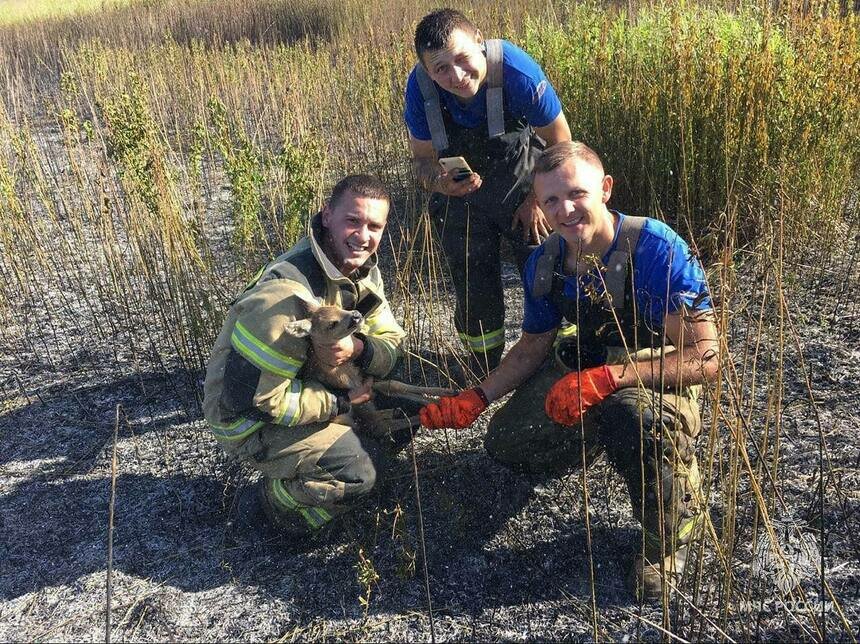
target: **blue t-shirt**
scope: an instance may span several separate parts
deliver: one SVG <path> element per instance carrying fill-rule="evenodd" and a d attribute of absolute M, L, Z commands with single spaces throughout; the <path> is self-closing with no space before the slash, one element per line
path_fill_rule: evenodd
<path fill-rule="evenodd" d="M 524 118 L 532 127 L 543 127 L 555 120 L 561 112 L 561 104 L 555 91 L 539 65 L 524 51 L 508 41 L 502 41 L 503 57 L 503 94 L 506 114 L 516 119 Z M 447 108 L 456 123 L 466 128 L 486 127 L 486 81 L 473 99 L 466 104 L 462 104 L 456 96 L 436 85 L 441 104 Z M 412 137 L 419 140 L 431 140 L 431 134 L 427 124 L 424 102 L 414 68 L 408 78 L 406 88 L 404 118 Z"/>
<path fill-rule="evenodd" d="M 655 329 L 662 328 L 664 312 L 675 313 L 684 305 L 689 309 L 704 310 L 713 308 L 700 261 L 692 254 L 686 242 L 664 222 L 647 218 L 635 250 L 633 262 L 634 268 L 633 280 L 637 307 L 647 325 Z M 560 325 L 564 316 L 547 295 L 536 299 L 532 293 L 537 260 L 544 254 L 545 246 L 541 245 L 529 256 L 524 271 L 524 316 L 522 327 L 524 332 L 535 334 L 544 333 Z M 594 291 L 601 295 L 604 291 L 603 282 L 596 273 L 590 272 L 582 276 L 568 275 L 564 276 L 564 296 L 573 299 L 578 297 L 584 300 Z M 616 249 L 618 235 L 624 215 L 619 212 L 614 241 L 601 261 L 606 265 L 612 252 Z M 560 255 L 563 259 L 566 248 L 562 238 Z M 664 303 L 668 292 L 668 306 Z"/>

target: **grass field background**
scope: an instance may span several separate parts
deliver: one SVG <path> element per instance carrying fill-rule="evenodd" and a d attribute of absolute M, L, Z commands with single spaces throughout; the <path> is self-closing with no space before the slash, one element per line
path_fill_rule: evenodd
<path fill-rule="evenodd" d="M 61 19 L 71 16 L 83 16 L 96 12 L 107 11 L 130 5 L 134 0 L 0 0 L 0 25 L 10 25 L 44 20 Z"/>

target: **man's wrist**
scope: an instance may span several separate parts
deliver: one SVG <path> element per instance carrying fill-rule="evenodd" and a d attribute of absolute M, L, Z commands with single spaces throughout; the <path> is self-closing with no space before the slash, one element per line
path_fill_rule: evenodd
<path fill-rule="evenodd" d="M 611 384 L 617 389 L 630 386 L 635 386 L 635 382 L 637 377 L 635 367 L 629 369 L 625 368 L 625 365 L 607 365 L 604 366 L 611 380 L 610 384 Z M 626 382 L 628 378 L 632 378 L 634 382 Z"/>
<path fill-rule="evenodd" d="M 431 192 L 437 187 L 437 183 L 441 175 L 441 168 L 436 160 L 427 158 L 414 158 L 413 162 L 415 170 L 416 178 L 418 182 L 426 191 Z"/>
<path fill-rule="evenodd" d="M 350 358 L 354 361 L 356 361 L 360 358 L 364 351 L 365 345 L 363 339 L 356 334 L 353 334 L 352 338 L 353 344 L 353 349 L 352 354 Z"/>
<path fill-rule="evenodd" d="M 486 394 L 486 393 L 482 387 L 478 386 L 478 387 L 473 388 L 473 390 L 485 406 L 489 407 L 490 402 Z"/>

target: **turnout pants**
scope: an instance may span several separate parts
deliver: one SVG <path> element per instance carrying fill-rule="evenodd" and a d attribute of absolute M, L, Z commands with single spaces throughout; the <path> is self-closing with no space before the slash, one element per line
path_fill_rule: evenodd
<path fill-rule="evenodd" d="M 547 417 L 544 410 L 545 396 L 551 386 L 568 371 L 553 362 L 547 365 L 519 388 L 501 409 L 491 419 L 485 441 L 486 450 L 496 460 L 506 465 L 535 473 L 559 474 L 573 467 L 589 465 L 605 451 L 611 464 L 625 480 L 634 514 L 643 526 L 646 558 L 654 562 L 673 553 L 693 538 L 701 513 L 700 477 L 693 444 L 702 427 L 695 396 L 685 393 L 658 393 L 648 388 L 627 388 L 618 390 L 597 406 L 586 411 L 581 425 L 570 427 L 557 424 Z"/>
<path fill-rule="evenodd" d="M 266 424 L 239 444 L 219 441 L 227 452 L 263 474 L 264 478 L 263 502 L 266 513 L 276 524 L 288 529 L 318 530 L 338 516 L 352 509 L 373 489 L 379 470 L 393 452 L 409 442 L 413 433 L 409 428 L 390 434 L 373 428 L 359 427 L 352 417 L 344 415 L 329 421 L 291 427 Z M 413 413 L 413 402 L 397 406 Z"/>
<path fill-rule="evenodd" d="M 486 374 L 498 365 L 504 348 L 504 327 L 505 311 L 501 272 L 500 246 L 502 237 L 508 237 L 513 245 L 517 264 L 520 272 L 532 248 L 521 240 L 521 230 L 510 231 L 512 218 L 521 201 L 513 195 L 503 202 L 503 198 L 512 184 L 509 176 L 492 174 L 484 178 L 483 186 L 468 198 L 456 198 L 434 193 L 430 199 L 429 210 L 432 223 L 439 238 L 451 275 L 456 295 L 455 326 L 471 357 L 470 366 L 475 375 Z"/>
<path fill-rule="evenodd" d="M 470 366 L 475 375 L 484 374 L 498 366 L 504 347 L 504 322 L 505 312 L 501 279 L 500 250 L 501 237 L 506 237 L 511 241 L 520 273 L 532 248 L 522 241 L 522 230 L 511 230 L 512 217 L 524 198 L 524 185 L 528 186 L 533 165 L 543 147 L 543 142 L 526 123 L 508 119 L 505 124 L 505 135 L 489 140 L 486 127 L 463 128 L 447 116 L 445 126 L 451 143 L 444 156 L 464 156 L 474 170 L 481 175 L 482 185 L 478 190 L 464 197 L 457 198 L 435 193 L 431 197 L 429 205 L 430 218 L 441 243 L 454 284 L 456 297 L 455 326 L 470 355 Z"/>

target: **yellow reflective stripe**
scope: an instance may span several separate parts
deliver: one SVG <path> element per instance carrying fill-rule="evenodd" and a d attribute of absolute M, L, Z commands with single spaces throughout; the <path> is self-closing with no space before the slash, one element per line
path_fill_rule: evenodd
<path fill-rule="evenodd" d="M 369 336 L 377 336 L 383 333 L 390 332 L 397 332 L 399 329 L 395 323 L 391 325 L 390 321 L 385 318 L 377 319 L 371 321 L 366 319 L 363 332 Z"/>
<path fill-rule="evenodd" d="M 307 513 L 314 516 L 317 527 L 322 527 L 326 523 L 332 520 L 332 516 L 323 508 L 316 506 L 309 506 L 304 508 Z"/>
<path fill-rule="evenodd" d="M 558 332 L 558 337 L 567 337 L 571 336 L 576 335 L 577 331 L 577 326 L 572 324 L 569 325 L 561 326 Z"/>
<path fill-rule="evenodd" d="M 676 538 L 678 542 L 682 542 L 696 527 L 703 518 L 702 515 L 696 515 L 680 527 L 675 538 Z M 645 532 L 646 542 L 656 546 L 660 545 L 660 535 L 648 532 Z"/>
<path fill-rule="evenodd" d="M 458 334 L 460 339 L 465 343 L 470 351 L 483 353 L 500 346 L 504 346 L 504 329 L 502 328 L 482 335 L 472 336 L 462 332 Z"/>
<path fill-rule="evenodd" d="M 286 489 L 280 479 L 275 479 L 272 483 L 272 487 L 275 499 L 288 509 L 299 513 L 305 520 L 312 529 L 318 529 L 328 522 L 332 520 L 332 516 L 323 508 L 315 506 L 307 506 L 296 501 Z"/>
<path fill-rule="evenodd" d="M 698 523 L 700 519 L 700 515 L 696 515 L 685 525 L 679 530 L 678 535 L 678 539 L 682 540 L 695 528 Z"/>
<path fill-rule="evenodd" d="M 366 334 L 372 334 L 380 330 L 383 326 L 383 320 L 374 320 L 373 322 L 368 324 L 366 330 Z"/>
<path fill-rule="evenodd" d="M 229 424 L 209 423 L 214 434 L 222 438 L 232 440 L 239 440 L 251 434 L 266 423 L 262 421 L 256 421 L 242 417 Z"/>
<path fill-rule="evenodd" d="M 297 379 L 293 379 L 290 383 L 290 392 L 286 393 L 283 403 L 283 411 L 277 419 L 277 424 L 282 425 L 291 426 L 295 425 L 300 415 L 300 398 L 303 387 L 303 382 Z"/>
<path fill-rule="evenodd" d="M 577 332 L 577 325 L 568 324 L 570 325 L 560 326 L 554 341 L 553 346 L 556 347 L 560 344 L 561 341 L 569 337 L 575 336 Z"/>
<path fill-rule="evenodd" d="M 284 354 L 279 353 L 252 335 L 244 325 L 237 321 L 231 336 L 231 344 L 235 349 L 253 364 L 263 370 L 268 371 L 287 378 L 294 378 L 301 368 L 303 363 Z"/>

